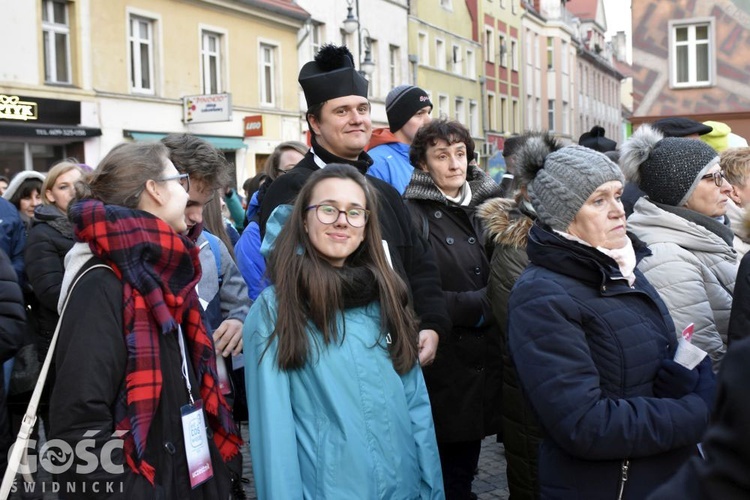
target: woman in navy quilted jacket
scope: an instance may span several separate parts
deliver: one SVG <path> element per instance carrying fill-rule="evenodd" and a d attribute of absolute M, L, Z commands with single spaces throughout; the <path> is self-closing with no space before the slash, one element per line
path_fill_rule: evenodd
<path fill-rule="evenodd" d="M 540 497 L 560 499 L 642 499 L 673 474 L 695 450 L 707 424 L 715 383 L 708 357 L 692 371 L 673 361 L 677 343 L 674 323 L 657 292 L 636 267 L 638 261 L 651 253 L 641 242 L 627 233 L 622 201 L 623 176 L 618 166 L 601 153 L 576 145 L 549 152 L 541 141 L 528 141 L 518 170 L 539 219 L 530 231 L 527 250 L 530 263 L 513 288 L 509 304 L 509 345 L 523 391 L 538 417 L 544 436 L 539 452 Z"/>

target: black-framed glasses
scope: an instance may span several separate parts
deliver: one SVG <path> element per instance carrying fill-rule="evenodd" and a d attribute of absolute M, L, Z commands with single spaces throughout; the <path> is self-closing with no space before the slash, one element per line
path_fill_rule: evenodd
<path fill-rule="evenodd" d="M 720 170 L 715 172 L 707 174 L 701 177 L 701 180 L 706 179 L 710 179 L 712 178 L 714 182 L 717 187 L 721 187 L 724 179 L 726 179 L 724 170 Z"/>
<path fill-rule="evenodd" d="M 186 193 L 190 191 L 190 179 L 188 173 L 183 173 L 185 174 L 180 174 L 159 179 L 155 180 L 158 182 L 164 182 L 172 180 L 178 180 L 179 184 L 185 189 Z"/>
<path fill-rule="evenodd" d="M 315 209 L 317 219 L 323 224 L 334 224 L 339 218 L 342 213 L 344 214 L 346 219 L 350 226 L 357 228 L 365 226 L 369 217 L 370 211 L 362 208 L 351 208 L 347 210 L 341 210 L 333 206 L 325 204 L 307 206 L 306 210 L 310 210 Z"/>

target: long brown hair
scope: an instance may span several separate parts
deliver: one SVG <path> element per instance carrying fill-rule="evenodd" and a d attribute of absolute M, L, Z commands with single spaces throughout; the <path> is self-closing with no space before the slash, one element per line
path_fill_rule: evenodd
<path fill-rule="evenodd" d="M 278 342 L 278 364 L 283 371 L 302 368 L 307 361 L 310 345 L 307 329 L 308 322 L 312 322 L 322 335 L 322 341 L 326 345 L 339 339 L 336 323 L 337 316 L 344 308 L 341 278 L 334 268 L 313 247 L 305 230 L 304 221 L 314 188 L 323 180 L 334 178 L 354 181 L 363 189 L 370 217 L 365 227 L 365 238 L 357 250 L 348 257 L 344 265 L 354 267 L 363 266 L 370 270 L 378 284 L 381 322 L 380 342 L 389 332 L 391 339 L 388 349 L 395 370 L 401 374 L 408 372 L 417 360 L 416 338 L 418 329 L 416 317 L 408 302 L 407 286 L 389 265 L 384 252 L 378 218 L 378 195 L 370 188 L 364 176 L 350 165 L 332 164 L 315 172 L 308 180 L 297 196 L 293 210 L 278 238 L 268 260 L 268 275 L 275 286 L 278 316 L 268 346 L 276 338 Z"/>

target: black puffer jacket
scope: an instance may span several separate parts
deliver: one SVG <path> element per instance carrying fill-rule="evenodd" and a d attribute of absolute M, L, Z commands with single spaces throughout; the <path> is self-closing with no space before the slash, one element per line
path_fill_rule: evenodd
<path fill-rule="evenodd" d="M 526 249 L 529 232 L 534 223 L 535 215 L 527 202 L 519 206 L 514 200 L 494 198 L 482 204 L 476 211 L 483 220 L 488 238 L 495 246 L 492 256 L 488 292 L 494 315 L 499 327 L 503 362 L 503 414 L 502 418 L 503 438 L 507 466 L 506 471 L 510 495 L 515 500 L 536 500 L 539 496 L 538 465 L 538 449 L 543 437 L 538 421 L 521 389 L 516 368 L 511 359 L 508 347 L 508 303 L 511 290 L 516 281 L 528 264 Z"/>
<path fill-rule="evenodd" d="M 25 335 L 25 317 L 23 297 L 14 269 L 8 256 L 4 251 L 0 249 L 0 364 L 12 358 L 23 343 Z M 0 470 L 4 471 L 7 466 L 7 454 L 12 441 L 10 425 L 6 408 L 6 396 L 3 382 L 4 378 L 3 371 L 0 369 Z"/>
<path fill-rule="evenodd" d="M 49 205 L 40 205 L 35 211 L 34 225 L 29 233 L 25 253 L 26 271 L 29 283 L 37 300 L 34 312 L 36 325 L 36 338 L 39 358 L 42 362 L 48 351 L 50 342 L 58 321 L 57 305 L 64 273 L 64 258 L 75 242 L 71 223 L 56 207 Z"/>
<path fill-rule="evenodd" d="M 496 192 L 497 184 L 477 167 L 469 166 L 468 181 L 472 195 L 468 206 L 460 206 L 448 201 L 427 173 L 415 169 L 404 195 L 416 226 L 415 232 L 426 233 L 436 256 L 444 297 L 453 325 L 451 332 L 441 337 L 435 362 L 423 369 L 431 402 L 438 442 L 444 443 L 474 441 L 499 432 L 501 409 L 501 357 L 498 330 L 494 321 L 486 291 L 490 268 L 484 244 L 483 228 L 475 214 L 477 205 Z"/>

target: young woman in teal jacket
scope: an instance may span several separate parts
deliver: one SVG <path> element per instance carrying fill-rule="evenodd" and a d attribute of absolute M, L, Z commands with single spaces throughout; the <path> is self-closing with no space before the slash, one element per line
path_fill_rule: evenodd
<path fill-rule="evenodd" d="M 272 286 L 264 291 L 253 306 L 244 326 L 245 358 L 252 462 L 259 498 L 345 498 L 432 499 L 445 498 L 429 400 L 417 358 L 417 320 L 409 304 L 406 285 L 389 266 L 379 230 L 375 196 L 358 170 L 346 165 L 330 165 L 314 173 L 300 192 L 282 233 L 273 218 L 269 222 L 266 238 L 278 236 L 267 263 Z"/>

